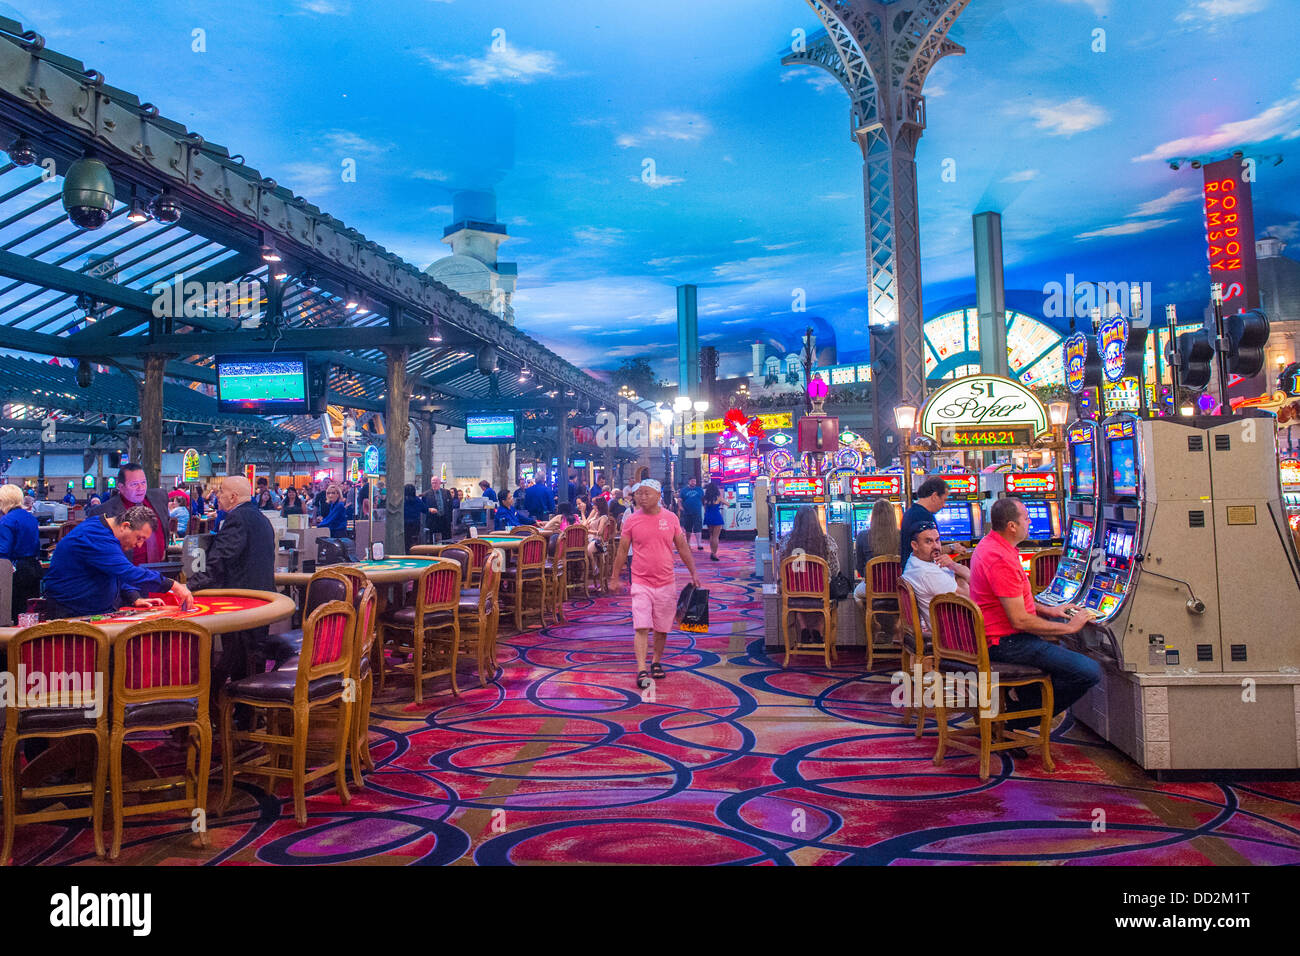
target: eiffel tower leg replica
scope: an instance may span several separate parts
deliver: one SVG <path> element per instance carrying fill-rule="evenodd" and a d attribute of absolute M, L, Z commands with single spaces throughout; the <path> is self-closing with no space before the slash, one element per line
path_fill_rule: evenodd
<path fill-rule="evenodd" d="M 816 65 L 835 75 L 850 96 L 852 135 L 863 151 L 864 165 L 871 363 L 873 371 L 873 449 L 882 468 L 889 461 L 883 437 L 893 431 L 893 408 L 904 401 L 919 408 L 924 397 L 923 328 L 915 151 L 926 125 L 923 86 L 931 68 L 943 56 L 966 52 L 946 35 L 970 0 L 807 0 L 825 28 L 783 58 L 781 63 Z"/>

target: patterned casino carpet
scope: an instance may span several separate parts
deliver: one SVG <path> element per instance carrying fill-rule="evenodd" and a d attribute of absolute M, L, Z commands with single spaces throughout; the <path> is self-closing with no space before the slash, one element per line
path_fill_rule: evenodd
<path fill-rule="evenodd" d="M 377 704 L 371 732 L 378 770 L 345 807 L 330 788 L 317 786 L 308 800 L 309 826 L 297 828 L 286 786 L 273 798 L 248 778 L 230 815 L 210 818 L 211 846 L 195 849 L 186 820 L 150 817 L 129 819 L 121 862 L 132 864 L 478 863 L 871 864 L 1012 863 L 1181 864 L 1300 863 L 1300 781 L 1160 784 L 1086 730 L 1068 721 L 1056 735 L 1057 773 L 1045 775 L 1036 761 L 995 756 L 991 780 L 979 783 L 975 757 L 951 752 L 942 770 L 933 768 L 934 737 L 915 740 L 889 703 L 888 672 L 863 677 L 861 656 L 845 655 L 838 670 L 826 671 L 810 658 L 787 672 L 763 652 L 760 587 L 750 576 L 752 547 L 724 542 L 722 563 L 701 562 L 713 600 L 709 635 L 670 635 L 667 679 L 659 683 L 653 704 L 642 702 L 633 684 L 628 597 L 571 603 L 567 624 L 501 639 L 499 679 L 482 690 L 466 672 L 460 702 L 445 694 L 417 707 L 409 702 L 409 683 L 397 682 Z M 75 823 L 20 827 L 14 855 L 18 863 L 94 863 L 88 828 Z"/>

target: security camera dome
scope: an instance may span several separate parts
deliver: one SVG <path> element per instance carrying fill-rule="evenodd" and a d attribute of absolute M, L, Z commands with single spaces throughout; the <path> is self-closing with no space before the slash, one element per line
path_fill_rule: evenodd
<path fill-rule="evenodd" d="M 65 174 L 62 193 L 63 206 L 73 224 L 84 229 L 97 229 L 107 221 L 114 207 L 114 187 L 112 178 L 107 167 L 101 160 L 91 157 L 84 157 L 73 162 Z"/>

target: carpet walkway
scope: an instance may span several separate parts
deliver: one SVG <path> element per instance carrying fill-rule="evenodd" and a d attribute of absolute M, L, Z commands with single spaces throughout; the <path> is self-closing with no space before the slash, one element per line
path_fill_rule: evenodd
<path fill-rule="evenodd" d="M 1054 735 L 1055 774 L 1043 773 L 1038 759 L 994 755 L 991 779 L 979 782 L 976 757 L 951 750 L 943 768 L 933 767 L 934 733 L 917 741 L 890 703 L 890 666 L 864 676 L 862 654 L 845 653 L 832 671 L 805 657 L 787 671 L 764 652 L 761 587 L 752 576 L 752 544 L 724 542 L 719 564 L 699 552 L 702 577 L 712 593 L 708 635 L 670 634 L 666 677 L 644 702 L 634 683 L 628 595 L 570 603 L 565 624 L 500 638 L 498 679 L 481 689 L 469 670 L 462 671 L 460 701 L 444 694 L 411 704 L 409 682 L 398 678 L 376 702 L 371 734 L 377 769 L 345 807 L 324 784 L 308 792 L 309 826 L 296 827 L 287 782 L 274 797 L 245 777 L 229 815 L 215 816 L 220 774 L 214 760 L 209 848 L 195 848 L 188 821 L 177 816 L 128 819 L 122 864 L 455 864 L 618 863 L 823 865 L 986 863 L 1191 865 L 1300 863 L 1300 782 L 1160 783 L 1070 719 Z M 87 825 L 77 821 L 19 828 L 14 862 L 29 864 L 96 863 Z"/>

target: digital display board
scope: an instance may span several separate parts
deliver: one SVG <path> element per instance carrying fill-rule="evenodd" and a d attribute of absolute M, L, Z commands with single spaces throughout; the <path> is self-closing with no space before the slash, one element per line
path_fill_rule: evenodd
<path fill-rule="evenodd" d="M 261 414 L 305 414 L 309 412 L 308 367 L 305 355 L 287 355 L 218 356 L 215 360 L 218 406 L 219 411 Z"/>
<path fill-rule="evenodd" d="M 803 498 L 810 499 L 826 496 L 826 483 L 824 478 L 803 478 L 792 477 L 776 479 L 774 491 L 775 496 Z"/>
<path fill-rule="evenodd" d="M 1005 479 L 1005 487 L 1008 494 L 1013 495 L 1044 496 L 1054 496 L 1057 489 L 1056 484 L 1057 480 L 1055 473 L 1034 473 L 1030 474 L 1006 474 Z"/>
<path fill-rule="evenodd" d="M 1032 441 L 1031 429 L 1023 428 L 954 427 L 942 429 L 940 433 L 940 441 L 947 445 L 964 448 L 986 448 L 1028 446 Z"/>
<path fill-rule="evenodd" d="M 1072 493 L 1075 497 L 1093 497 L 1096 493 L 1096 477 L 1095 446 L 1090 442 L 1071 445 L 1072 463 L 1071 473 Z"/>
<path fill-rule="evenodd" d="M 1109 445 L 1111 468 L 1111 492 L 1119 496 L 1136 496 L 1138 492 L 1138 481 L 1136 452 L 1133 438 L 1110 439 Z"/>
<path fill-rule="evenodd" d="M 502 444 L 516 442 L 518 435 L 518 420 L 512 412 L 503 414 L 466 414 L 465 442 L 473 444 Z"/>
<path fill-rule="evenodd" d="M 902 485 L 902 475 L 895 476 L 851 476 L 849 480 L 850 486 L 850 494 L 854 496 L 872 497 L 895 496 L 901 495 Z"/>
<path fill-rule="evenodd" d="M 935 513 L 934 519 L 942 541 L 959 541 L 972 539 L 974 535 L 973 506 L 969 503 L 963 503 L 952 505 L 947 505 Z"/>
<path fill-rule="evenodd" d="M 936 476 L 947 483 L 950 496 L 980 495 L 979 480 L 977 475 L 967 474 L 943 474 Z"/>

